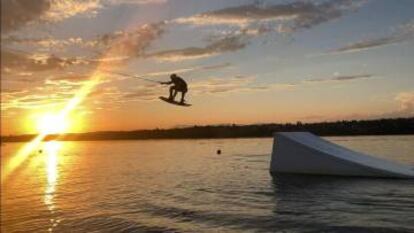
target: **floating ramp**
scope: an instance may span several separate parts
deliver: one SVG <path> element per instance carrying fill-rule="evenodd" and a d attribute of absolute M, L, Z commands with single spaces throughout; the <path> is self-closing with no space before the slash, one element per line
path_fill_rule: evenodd
<path fill-rule="evenodd" d="M 327 175 L 350 176 L 373 177 L 404 178 L 414 178 L 414 167 L 407 166 L 354 151 L 330 142 L 308 132 L 284 132 L 275 134 L 270 169 L 271 174 L 280 173 L 291 173 L 304 174 Z"/>

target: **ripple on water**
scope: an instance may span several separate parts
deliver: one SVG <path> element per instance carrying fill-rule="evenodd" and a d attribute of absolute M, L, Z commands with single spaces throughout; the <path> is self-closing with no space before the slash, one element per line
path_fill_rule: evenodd
<path fill-rule="evenodd" d="M 2 186 L 2 232 L 44 232 L 50 230 L 56 232 L 250 232 L 414 232 L 414 182 L 407 180 L 364 179 L 348 178 L 304 176 L 270 176 L 268 169 L 272 139 L 227 139 L 223 140 L 180 140 L 101 142 L 70 142 L 70 147 L 63 143 L 59 152 L 48 166 L 47 160 L 38 159 L 36 165 L 29 161 Z M 414 145 L 414 137 L 391 137 L 357 138 L 349 137 L 339 142 L 368 152 L 383 149 L 386 153 L 381 155 L 394 159 L 414 162 L 414 158 L 410 154 Z M 4 153 L 9 157 L 18 148 L 18 144 L 11 144 Z M 223 152 L 219 157 L 215 152 L 219 146 Z"/>

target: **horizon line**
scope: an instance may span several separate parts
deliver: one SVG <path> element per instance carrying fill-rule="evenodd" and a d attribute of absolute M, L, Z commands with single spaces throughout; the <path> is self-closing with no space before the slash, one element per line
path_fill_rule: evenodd
<path fill-rule="evenodd" d="M 410 119 L 414 118 L 414 116 L 409 116 L 407 117 L 384 118 L 364 119 L 332 120 L 309 122 L 304 122 L 300 121 L 292 122 L 279 123 L 275 122 L 242 124 L 232 123 L 210 124 L 204 125 L 196 125 L 178 126 L 174 126 L 170 128 L 161 128 L 155 127 L 155 128 L 123 130 L 101 130 L 97 131 L 77 132 L 72 132 L 53 134 L 49 134 L 46 136 L 61 136 L 75 134 L 80 134 L 103 133 L 110 133 L 125 132 L 146 131 L 165 130 L 186 129 L 198 127 L 208 127 L 231 126 L 242 126 L 265 125 L 286 125 L 290 124 L 295 125 L 303 124 L 301 125 L 327 123 L 325 124 L 341 122 L 364 121 L 372 121 L 389 120 Z M 25 136 L 32 136 L 40 134 L 38 133 L 24 133 L 22 134 L 16 134 L 0 135 L 0 138 L 14 137 Z"/>

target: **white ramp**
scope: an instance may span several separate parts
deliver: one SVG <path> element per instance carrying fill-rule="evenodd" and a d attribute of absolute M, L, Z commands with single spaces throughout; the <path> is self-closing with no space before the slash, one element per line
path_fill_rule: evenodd
<path fill-rule="evenodd" d="M 404 178 L 414 178 L 414 167 L 402 165 L 386 160 L 374 157 L 358 152 L 346 148 L 330 142 L 308 132 L 284 132 L 275 134 L 271 161 L 270 170 L 271 174 L 278 173 L 291 173 L 308 174 L 329 175 L 352 176 L 375 177 Z"/>

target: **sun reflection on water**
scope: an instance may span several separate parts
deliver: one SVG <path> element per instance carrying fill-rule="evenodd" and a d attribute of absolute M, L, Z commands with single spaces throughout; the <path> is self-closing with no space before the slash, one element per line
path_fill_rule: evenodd
<path fill-rule="evenodd" d="M 50 141 L 45 143 L 45 150 L 46 154 L 45 163 L 45 169 L 47 181 L 44 194 L 44 202 L 47 207 L 52 214 L 54 214 L 56 208 L 54 198 L 55 198 L 56 186 L 59 176 L 58 172 L 59 152 L 61 148 L 61 142 L 54 141 Z M 60 220 L 52 218 L 51 217 L 50 221 L 52 225 L 47 231 L 52 231 L 54 227 L 56 227 Z"/>

